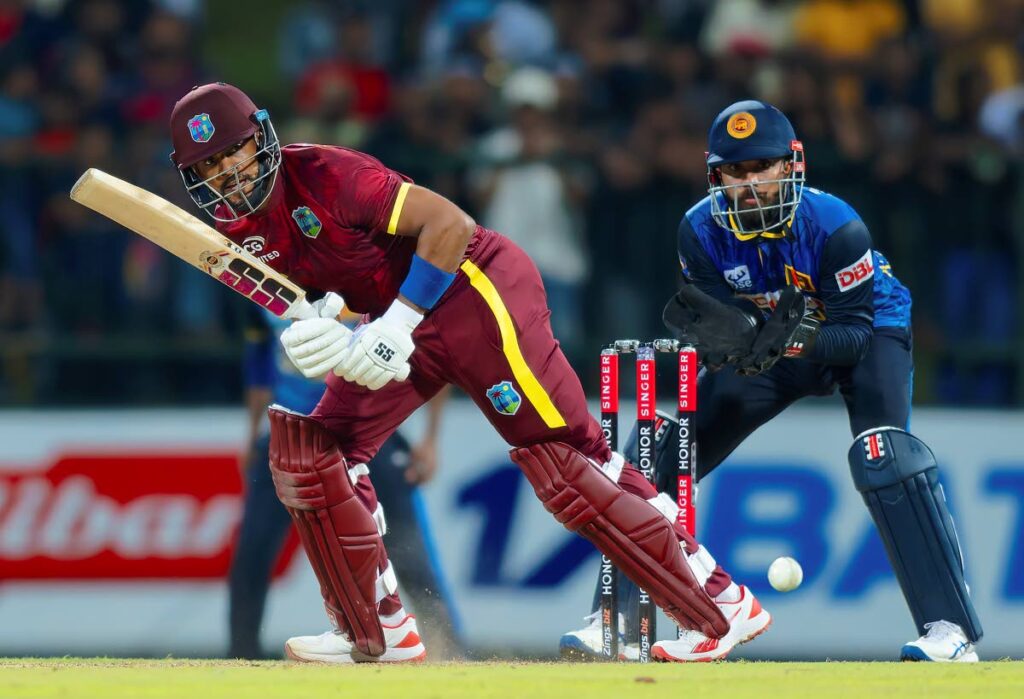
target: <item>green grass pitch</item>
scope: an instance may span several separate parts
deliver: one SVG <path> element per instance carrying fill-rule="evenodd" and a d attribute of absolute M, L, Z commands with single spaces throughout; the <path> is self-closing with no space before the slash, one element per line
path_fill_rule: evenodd
<path fill-rule="evenodd" d="M 737 699 L 848 697 L 953 699 L 957 697 L 1024 697 L 1024 662 L 1005 661 L 963 665 L 834 662 L 809 663 L 736 662 L 688 665 L 586 664 L 520 662 L 431 663 L 409 666 L 364 665 L 344 667 L 305 665 L 275 661 L 137 660 L 56 658 L 52 659 L 0 659 L 0 697 L 11 699 L 51 697 L 113 699 L 153 699 L 167 697 L 201 699 L 262 697 L 301 698 L 331 697 L 474 698 L 577 699 L 581 697 L 669 697 Z"/>

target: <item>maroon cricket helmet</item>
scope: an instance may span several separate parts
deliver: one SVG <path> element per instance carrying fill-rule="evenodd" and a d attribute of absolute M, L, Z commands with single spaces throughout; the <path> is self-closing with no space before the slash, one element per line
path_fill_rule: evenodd
<path fill-rule="evenodd" d="M 184 169 L 254 135 L 258 128 L 255 116 L 259 110 L 251 99 L 237 87 L 221 82 L 217 82 L 195 87 L 176 103 L 171 115 L 170 124 L 173 149 L 171 157 L 178 169 Z"/>
<path fill-rule="evenodd" d="M 177 102 L 172 112 L 170 125 L 173 148 L 170 158 L 179 171 L 187 191 L 199 208 L 218 221 L 233 221 L 255 212 L 269 199 L 282 159 L 280 144 L 267 110 L 258 108 L 246 94 L 236 87 L 222 82 L 196 86 Z M 202 179 L 192 166 L 254 136 L 259 149 L 249 159 Z M 259 164 L 259 173 L 254 179 L 240 175 L 254 160 Z"/>

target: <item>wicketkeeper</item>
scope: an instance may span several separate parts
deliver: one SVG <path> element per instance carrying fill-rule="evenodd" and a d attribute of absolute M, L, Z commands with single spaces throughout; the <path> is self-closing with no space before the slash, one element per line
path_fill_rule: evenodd
<path fill-rule="evenodd" d="M 852 477 L 875 523 L 921 638 L 902 646 L 903 660 L 977 662 L 974 645 L 983 633 L 967 588 L 958 536 L 943 494 L 935 459 L 928 446 L 909 432 L 913 366 L 909 292 L 894 275 L 886 258 L 873 248 L 870 233 L 858 214 L 840 198 L 806 186 L 804 150 L 786 116 L 764 102 L 744 101 L 721 111 L 710 128 L 707 159 L 709 194 L 686 213 L 678 227 L 678 251 L 684 284 L 664 309 L 664 321 L 679 339 L 694 343 L 708 372 L 698 384 L 698 477 L 710 473 L 752 432 L 803 396 L 842 394 L 855 440 L 847 453 Z M 720 649 L 697 631 L 658 645 L 676 660 L 721 658 Z M 595 654 L 594 625 L 563 636 L 562 646 Z M 675 440 L 670 423 L 659 449 L 671 450 Z"/>

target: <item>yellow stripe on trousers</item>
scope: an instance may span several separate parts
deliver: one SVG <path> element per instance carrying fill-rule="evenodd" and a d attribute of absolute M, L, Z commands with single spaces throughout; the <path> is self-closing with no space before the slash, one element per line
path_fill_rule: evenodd
<path fill-rule="evenodd" d="M 472 262 L 466 259 L 460 267 L 469 279 L 471 284 L 484 299 L 497 321 L 502 341 L 502 348 L 516 381 L 523 390 L 527 398 L 540 415 L 548 427 L 553 429 L 567 426 L 565 421 L 527 364 L 520 349 L 512 319 L 499 293 L 489 278 Z"/>

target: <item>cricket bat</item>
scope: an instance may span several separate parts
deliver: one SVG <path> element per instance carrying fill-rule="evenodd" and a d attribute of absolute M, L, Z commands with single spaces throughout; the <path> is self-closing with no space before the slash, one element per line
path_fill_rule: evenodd
<path fill-rule="evenodd" d="M 157 195 L 95 168 L 90 168 L 77 180 L 70 193 L 71 199 L 105 216 L 131 230 L 216 279 L 279 317 L 297 319 L 316 317 L 316 313 L 305 297 L 304 290 L 199 219 Z"/>

